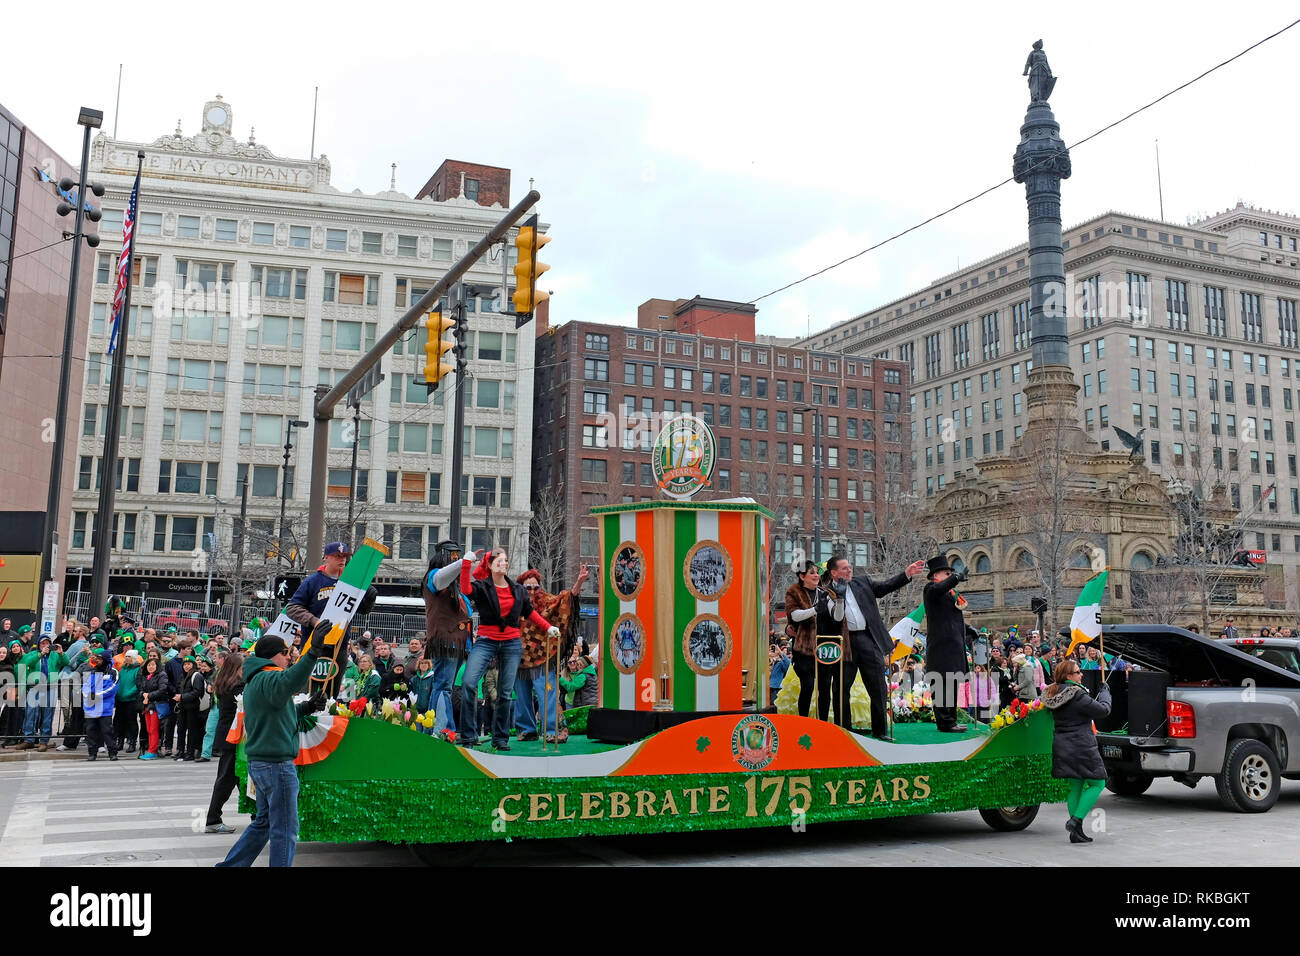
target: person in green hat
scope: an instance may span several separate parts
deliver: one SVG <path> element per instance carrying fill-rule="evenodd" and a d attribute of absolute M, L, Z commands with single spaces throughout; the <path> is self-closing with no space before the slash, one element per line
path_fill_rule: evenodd
<path fill-rule="evenodd" d="M 61 669 L 67 665 L 67 657 L 61 652 L 52 650 L 51 637 L 41 636 L 36 650 L 27 653 L 19 660 L 16 670 L 20 690 L 25 690 L 26 708 L 23 731 L 24 740 L 18 749 L 35 749 L 42 752 L 47 750 L 52 731 L 53 715 L 57 699 L 56 680 Z"/>
<path fill-rule="evenodd" d="M 117 748 L 128 753 L 135 753 L 140 724 L 139 717 L 140 701 L 139 678 L 142 674 L 143 658 L 134 646 L 127 648 L 121 656 L 123 660 L 118 668 L 118 684 L 113 715 L 114 733 L 117 739 Z"/>
<path fill-rule="evenodd" d="M 18 639 L 21 643 L 24 654 L 36 649 L 37 643 L 35 639 L 36 635 L 31 624 L 24 624 L 18 628 L 16 633 Z"/>

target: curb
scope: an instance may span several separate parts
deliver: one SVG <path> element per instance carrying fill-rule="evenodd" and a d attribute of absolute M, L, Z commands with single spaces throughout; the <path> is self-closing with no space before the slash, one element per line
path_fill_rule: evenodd
<path fill-rule="evenodd" d="M 17 752 L 0 752 L 0 763 L 19 762 L 30 760 L 61 759 L 85 759 L 86 755 L 84 751 L 73 750 L 62 752 L 51 750 L 43 753 L 32 750 Z"/>

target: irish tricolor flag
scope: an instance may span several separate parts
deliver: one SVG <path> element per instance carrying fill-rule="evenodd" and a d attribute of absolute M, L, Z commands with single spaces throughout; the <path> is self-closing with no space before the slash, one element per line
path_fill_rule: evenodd
<path fill-rule="evenodd" d="M 891 663 L 895 662 L 912 653 L 920 634 L 920 624 L 924 617 L 924 605 L 920 604 L 911 613 L 896 623 L 890 630 L 890 636 L 895 642 L 895 646 L 890 658 Z"/>
<path fill-rule="evenodd" d="M 1072 655 L 1078 645 L 1089 642 L 1101 635 L 1101 604 L 1104 594 L 1108 577 L 1108 568 L 1093 577 L 1087 582 L 1081 592 L 1071 620 L 1071 642 L 1067 653 Z"/>

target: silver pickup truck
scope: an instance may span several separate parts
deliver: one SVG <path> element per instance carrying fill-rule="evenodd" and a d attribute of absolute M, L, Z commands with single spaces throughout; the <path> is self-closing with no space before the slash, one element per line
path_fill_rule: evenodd
<path fill-rule="evenodd" d="M 1300 779 L 1300 672 L 1295 668 L 1298 641 L 1272 638 L 1261 644 L 1212 640 L 1176 627 L 1149 625 L 1120 625 L 1103 629 L 1102 641 L 1106 654 L 1116 654 L 1143 669 L 1106 672 L 1114 700 L 1109 718 L 1097 722 L 1097 741 L 1108 772 L 1107 788 L 1122 796 L 1143 794 L 1156 776 L 1167 776 L 1194 788 L 1202 777 L 1213 777 L 1225 808 L 1241 812 L 1266 812 L 1278 800 L 1282 779 Z M 1100 683 L 1100 671 L 1085 671 L 1084 685 Z"/>

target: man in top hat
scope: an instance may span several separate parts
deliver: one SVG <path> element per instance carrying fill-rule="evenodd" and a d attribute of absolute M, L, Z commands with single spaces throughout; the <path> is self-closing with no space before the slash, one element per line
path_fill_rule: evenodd
<path fill-rule="evenodd" d="M 927 561 L 928 581 L 923 593 L 927 627 L 927 669 L 929 673 L 936 725 L 940 732 L 949 733 L 966 732 L 966 725 L 957 723 L 957 702 L 959 689 L 967 677 L 965 645 L 966 627 L 962 610 L 966 600 L 955 593 L 954 587 L 959 582 L 954 576 L 945 556 L 939 555 Z"/>
<path fill-rule="evenodd" d="M 836 710 L 843 726 L 849 727 L 849 700 L 855 667 L 861 675 L 870 700 L 872 736 L 889 741 L 887 718 L 887 661 L 894 644 L 880 615 L 876 600 L 901 588 L 924 569 L 924 563 L 918 560 L 890 579 L 878 583 L 867 576 L 854 577 L 851 562 L 845 556 L 833 556 L 828 563 L 833 600 L 831 610 L 831 619 L 843 622 L 843 636 L 846 640 L 845 673 Z"/>

